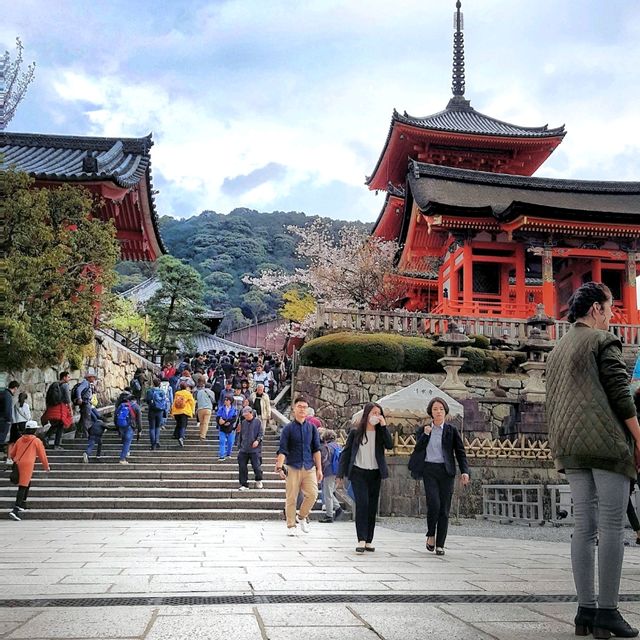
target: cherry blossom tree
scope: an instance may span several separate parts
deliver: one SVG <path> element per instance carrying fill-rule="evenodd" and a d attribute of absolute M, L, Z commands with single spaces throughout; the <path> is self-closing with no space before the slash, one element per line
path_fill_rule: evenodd
<path fill-rule="evenodd" d="M 7 125 L 14 115 L 17 107 L 23 98 L 29 85 L 33 80 L 35 69 L 35 62 L 31 63 L 24 72 L 20 73 L 23 61 L 23 46 L 20 38 L 16 38 L 16 44 L 17 54 L 15 60 L 11 63 L 9 51 L 5 51 L 4 55 L 0 56 L 0 131 L 5 129 Z"/>
<path fill-rule="evenodd" d="M 309 263 L 306 268 L 298 268 L 292 274 L 270 270 L 264 271 L 257 277 L 246 276 L 242 281 L 264 291 L 285 290 L 293 287 L 309 293 L 317 303 L 337 307 L 361 307 L 387 309 L 396 307 L 398 299 L 404 295 L 391 276 L 396 273 L 395 260 L 399 247 L 396 242 L 382 240 L 354 227 L 347 226 L 333 234 L 327 221 L 317 220 L 310 225 L 303 227 L 290 226 L 287 231 L 300 239 L 295 254 Z"/>

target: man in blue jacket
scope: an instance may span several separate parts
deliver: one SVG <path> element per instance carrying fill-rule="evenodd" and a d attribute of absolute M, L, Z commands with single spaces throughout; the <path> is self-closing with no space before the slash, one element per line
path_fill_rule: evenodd
<path fill-rule="evenodd" d="M 286 479 L 286 504 L 285 509 L 289 536 L 295 536 L 297 521 L 305 534 L 309 532 L 308 516 L 318 497 L 318 486 L 323 478 L 321 459 L 321 444 L 317 428 L 307 420 L 308 403 L 304 398 L 299 397 L 294 400 L 293 408 L 294 420 L 286 425 L 281 432 L 280 442 L 275 469 L 281 479 Z M 300 491 L 305 495 L 298 514 L 296 517 L 296 499 Z"/>
<path fill-rule="evenodd" d="M 261 467 L 261 450 L 264 433 L 264 429 L 260 419 L 256 417 L 254 410 L 250 407 L 245 407 L 242 411 L 242 420 L 240 424 L 238 460 L 239 468 L 239 476 L 240 490 L 243 491 L 249 490 L 248 481 L 248 462 L 250 461 L 253 469 L 256 483 L 254 488 L 261 489 L 264 487 L 262 481 L 263 475 Z"/>

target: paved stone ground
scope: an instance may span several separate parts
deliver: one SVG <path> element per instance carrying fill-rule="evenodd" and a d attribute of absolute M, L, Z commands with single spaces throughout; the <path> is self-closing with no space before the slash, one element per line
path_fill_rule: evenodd
<path fill-rule="evenodd" d="M 457 594 L 499 600 L 501 595 L 539 596 L 574 593 L 567 543 L 451 535 L 444 558 L 426 552 L 423 534 L 378 527 L 375 553 L 356 555 L 353 523 L 313 524 L 310 534 L 287 538 L 283 522 L 46 522 L 0 522 L 0 601 L 0 638 L 27 639 L 144 638 L 148 640 L 198 639 L 278 639 L 293 638 L 327 640 L 489 639 L 573 638 L 571 621 L 577 605 L 565 602 L 494 603 L 447 603 Z M 626 552 L 621 592 L 634 595 L 640 594 L 640 551 L 630 547 Z M 175 596 L 252 596 L 252 604 L 194 604 L 174 599 L 169 606 L 160 599 Z M 126 606 L 93 606 L 97 602 L 79 602 L 84 598 L 119 598 L 125 596 L 134 599 Z M 640 602 L 625 602 L 620 606 L 633 624 L 640 625 Z M 313 603 L 313 594 L 342 594 L 334 604 Z M 360 594 L 383 596 L 376 602 L 352 602 Z M 427 594 L 441 596 L 441 603 L 424 603 Z M 10 606 L 6 599 L 16 599 L 29 606 Z M 268 603 L 269 597 L 285 599 L 285 604 Z M 309 603 L 292 603 L 301 596 L 309 596 Z M 51 598 L 66 598 L 68 602 L 52 602 Z M 388 602 L 393 597 L 404 602 Z"/>

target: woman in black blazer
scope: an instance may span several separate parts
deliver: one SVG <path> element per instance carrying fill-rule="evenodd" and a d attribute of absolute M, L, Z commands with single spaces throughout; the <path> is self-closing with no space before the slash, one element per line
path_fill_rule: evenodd
<path fill-rule="evenodd" d="M 461 482 L 464 487 L 469 483 L 469 472 L 463 440 L 455 426 L 444 422 L 450 408 L 444 399 L 437 397 L 432 399 L 427 408 L 427 413 L 432 419 L 432 424 L 420 428 L 416 433 L 416 446 L 408 464 L 413 478 L 423 480 L 424 484 L 427 504 L 427 530 L 426 547 L 428 551 L 435 551 L 437 555 L 444 555 L 444 545 L 447 534 L 450 509 L 456 471 L 454 454 L 461 472 Z"/>
<path fill-rule="evenodd" d="M 362 417 L 357 427 L 350 430 L 345 446 L 340 457 L 337 477 L 340 481 L 344 476 L 350 479 L 355 498 L 356 512 L 355 519 L 358 542 L 356 552 L 360 553 L 376 551 L 371 544 L 373 538 L 380 490 L 381 480 L 388 477 L 388 471 L 384 450 L 393 448 L 392 438 L 387 427 L 382 407 L 374 403 L 368 403 L 364 406 Z"/>

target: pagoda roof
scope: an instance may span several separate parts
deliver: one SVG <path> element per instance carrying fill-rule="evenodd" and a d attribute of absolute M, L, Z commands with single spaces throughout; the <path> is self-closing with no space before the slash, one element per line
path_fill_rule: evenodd
<path fill-rule="evenodd" d="M 546 125 L 534 127 L 527 127 L 516 125 L 490 117 L 475 110 L 467 100 L 454 97 L 450 101 L 446 109 L 434 114 L 423 117 L 415 117 L 405 113 L 401 114 L 394 110 L 392 121 L 392 127 L 394 121 L 424 129 L 467 134 L 512 137 L 531 137 L 540 138 L 564 136 L 566 133 L 564 125 L 551 129 Z"/>
<path fill-rule="evenodd" d="M 414 201 L 422 212 L 432 215 L 440 213 L 470 216 L 484 216 L 488 214 L 505 221 L 528 212 L 555 218 L 567 216 L 611 222 L 618 220 L 623 221 L 640 216 L 640 182 L 624 182 L 537 178 L 450 168 L 410 161 L 408 182 Z"/>
<path fill-rule="evenodd" d="M 89 181 L 110 180 L 123 187 L 131 187 L 138 183 L 145 174 L 150 165 L 149 151 L 153 143 L 151 134 L 142 138 L 119 138 L 64 136 L 59 135 L 11 133 L 1 132 L 0 137 L 0 153 L 3 157 L 0 167 L 5 169 L 12 166 L 31 175 L 40 180 Z M 91 168 L 85 160 L 94 157 L 96 161 Z"/>
<path fill-rule="evenodd" d="M 154 237 L 150 239 L 156 253 L 165 253 L 166 249 L 161 238 L 153 194 L 150 153 L 153 142 L 151 134 L 140 138 L 121 138 L 0 132 L 0 170 L 14 169 L 25 172 L 40 182 L 73 182 L 90 184 L 111 183 L 122 189 L 130 190 L 139 185 L 144 187 L 146 203 L 142 210 L 148 211 L 144 216 L 149 216 Z M 129 260 L 134 257 L 125 255 Z M 150 228 L 147 221 L 145 227 Z"/>

